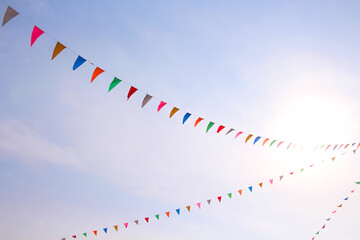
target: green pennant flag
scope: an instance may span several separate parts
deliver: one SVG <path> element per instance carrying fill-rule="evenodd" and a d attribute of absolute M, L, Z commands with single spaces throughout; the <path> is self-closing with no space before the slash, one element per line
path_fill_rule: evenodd
<path fill-rule="evenodd" d="M 319 233 L 320 232 L 315 233 L 318 235 Z"/>
<path fill-rule="evenodd" d="M 209 122 L 208 126 L 207 127 L 206 134 L 214 124 L 214 122 Z"/>
<path fill-rule="evenodd" d="M 232 197 L 232 193 L 228 193 L 229 198 L 231 199 Z"/>
<path fill-rule="evenodd" d="M 301 168 L 300 171 L 304 171 L 304 168 Z"/>
<path fill-rule="evenodd" d="M 360 182 L 356 182 L 356 184 L 360 185 Z"/>
<path fill-rule="evenodd" d="M 154 216 L 159 220 L 159 214 L 157 215 Z"/>
<path fill-rule="evenodd" d="M 109 92 L 116 86 L 121 82 L 121 80 L 115 77 L 114 78 L 109 87 L 108 93 Z"/>
<path fill-rule="evenodd" d="M 270 147 L 274 144 L 277 140 L 273 140 L 270 144 Z"/>
<path fill-rule="evenodd" d="M 87 237 L 87 233 L 83 233 L 84 236 Z"/>

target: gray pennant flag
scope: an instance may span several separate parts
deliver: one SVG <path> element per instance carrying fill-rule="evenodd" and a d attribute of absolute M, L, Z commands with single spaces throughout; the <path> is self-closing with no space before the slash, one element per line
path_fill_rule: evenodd
<path fill-rule="evenodd" d="M 5 13 L 3 20 L 2 26 L 3 26 L 13 18 L 19 14 L 18 12 L 9 6 L 8 7 Z"/>
<path fill-rule="evenodd" d="M 235 130 L 232 128 L 226 133 L 226 135 Z"/>
<path fill-rule="evenodd" d="M 278 181 L 281 181 L 284 176 L 280 176 L 280 180 Z"/>
<path fill-rule="evenodd" d="M 142 108 L 151 100 L 152 96 L 148 94 L 147 93 L 143 100 L 142 104 Z"/>
<path fill-rule="evenodd" d="M 207 202 L 210 206 L 211 200 L 211 199 L 207 200 Z"/>
<path fill-rule="evenodd" d="M 133 221 L 138 225 L 138 220 Z"/>

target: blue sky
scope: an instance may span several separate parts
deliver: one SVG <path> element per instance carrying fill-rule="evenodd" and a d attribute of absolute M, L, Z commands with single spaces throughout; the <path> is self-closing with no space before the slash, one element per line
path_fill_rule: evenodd
<path fill-rule="evenodd" d="M 183 114 L 188 111 L 223 125 L 266 137 L 306 143 L 346 143 L 359 142 L 360 99 L 359 42 L 360 4 L 356 1 L 274 1 L 270 2 L 218 1 L 105 1 L 101 2 L 75 1 L 54 2 L 37 0 L 29 1 L 15 0 L 8 3 L 50 35 L 114 75 L 181 110 L 169 120 L 170 105 L 156 112 L 158 101 L 152 99 L 144 109 L 140 108 L 143 94 L 138 92 L 127 102 L 128 85 L 121 84 L 111 92 L 106 93 L 112 78 L 104 74 L 90 84 L 93 66 L 85 64 L 75 71 L 71 69 L 76 57 L 71 51 L 66 50 L 50 62 L 54 40 L 44 35 L 30 48 L 32 25 L 19 16 L 0 30 L 0 192 L 0 233 L 5 239 L 14 240 L 27 238 L 58 239 L 150 216 L 150 223 L 130 224 L 129 229 L 100 235 L 99 239 L 295 239 L 310 239 L 323 224 L 330 213 L 355 186 L 353 182 L 359 180 L 359 156 L 347 154 L 313 169 L 308 169 L 271 186 L 267 184 L 240 198 L 235 191 L 284 174 L 330 156 L 305 152 L 277 150 L 244 144 L 244 137 L 234 140 L 233 135 L 216 134 L 215 128 L 205 135 L 205 122 L 194 128 L 195 118 L 190 118 L 185 125 L 181 124 Z M 355 221 L 360 214 L 360 191 L 353 195 L 317 239 L 357 239 L 360 233 Z M 198 210 L 194 203 L 213 198 L 233 192 L 233 199 Z M 182 208 L 183 214 L 166 220 L 164 212 Z M 0 17 L 8 7 L 0 2 Z M 189 203 L 194 208 L 189 215 L 184 213 Z M 160 213 L 160 222 L 153 216 Z"/>

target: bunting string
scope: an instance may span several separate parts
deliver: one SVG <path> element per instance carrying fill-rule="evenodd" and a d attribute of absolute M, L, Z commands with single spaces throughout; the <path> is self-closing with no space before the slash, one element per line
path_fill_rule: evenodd
<path fill-rule="evenodd" d="M 305 171 L 305 169 L 309 169 L 314 167 L 320 165 L 320 163 L 313 163 L 302 168 L 292 171 L 287 174 L 282 175 L 276 178 L 272 178 L 244 188 L 240 188 L 236 189 L 232 192 L 225 193 L 218 196 L 214 198 L 209 198 L 205 201 L 196 202 L 192 204 L 189 204 L 184 207 L 179 207 L 174 210 L 170 211 L 171 210 L 166 211 L 162 214 L 159 213 L 155 215 L 138 218 L 135 220 L 101 228 L 83 233 L 71 235 L 72 236 L 60 238 L 63 240 L 75 238 L 78 238 L 82 236 L 86 237 L 92 234 L 97 237 L 99 232 L 103 232 L 103 234 L 109 234 L 110 229 L 114 232 L 118 232 L 119 228 L 126 229 L 131 225 L 137 225 L 144 223 L 149 223 L 152 221 L 158 221 L 164 219 L 168 219 L 174 215 L 179 216 L 184 215 L 184 213 L 190 213 L 195 209 L 200 210 L 206 207 L 208 207 L 215 202 L 219 204 L 223 203 L 225 199 L 230 200 L 237 196 L 237 197 L 241 197 L 247 194 L 253 193 L 254 191 L 263 189 L 266 186 L 271 186 L 277 182 L 282 182 L 284 178 L 295 175 L 295 173 L 301 173 Z M 326 161 L 334 162 L 337 157 L 333 157 L 321 160 L 322 164 Z"/>
<path fill-rule="evenodd" d="M 2 0 L 0 1 L 8 6 L 3 18 L 2 27 L 6 26 L 14 17 L 21 16 L 33 26 L 33 29 L 30 40 L 30 46 L 33 46 L 42 35 L 46 35 L 56 42 L 52 55 L 51 60 L 55 59 L 62 51 L 67 50 L 71 51 L 76 57 L 76 59 L 73 65 L 73 70 L 75 70 L 85 63 L 89 63 L 95 67 L 90 80 L 91 84 L 96 78 L 102 74 L 106 74 L 110 76 L 112 80 L 107 91 L 109 92 L 120 84 L 124 84 L 130 87 L 127 96 L 128 101 L 132 96 L 138 92 L 141 92 L 144 96 L 141 106 L 143 109 L 149 101 L 154 100 L 159 102 L 157 109 L 158 113 L 166 106 L 171 109 L 169 116 L 170 120 L 177 112 L 183 112 L 182 122 L 183 126 L 187 122 L 189 118 L 195 119 L 194 128 L 203 123 L 206 126 L 205 131 L 206 133 L 215 128 L 218 134 L 223 133 L 226 135 L 233 135 L 234 139 L 243 137 L 245 144 L 249 142 L 253 145 L 259 143 L 263 147 L 266 145 L 278 149 L 280 148 L 288 150 L 292 150 L 296 149 L 301 151 L 305 149 L 316 151 L 333 151 L 337 150 L 340 151 L 346 149 L 351 146 L 352 150 L 360 148 L 360 143 L 325 144 L 309 145 L 297 144 L 293 142 L 274 139 L 273 138 L 265 137 L 252 133 L 238 130 L 234 128 L 219 124 L 190 112 L 190 111 L 183 110 L 144 91 L 135 87 L 130 83 L 119 78 L 95 64 L 90 60 L 85 58 L 76 51 L 60 42 L 49 34 L 41 29 L 31 21 Z"/>
<path fill-rule="evenodd" d="M 326 219 L 326 223 L 324 224 L 323 225 L 315 234 L 312 238 L 312 240 L 315 240 L 316 236 L 318 236 L 322 230 L 323 231 L 325 229 L 327 222 L 328 222 L 333 218 L 332 216 L 334 216 L 340 209 L 341 208 L 342 208 L 346 200 L 347 202 L 350 197 L 350 194 L 353 194 L 355 191 L 355 189 L 354 189 L 350 191 L 348 196 L 344 198 L 340 204 L 336 206 L 338 207 L 332 211 L 331 212 L 331 217 L 329 217 Z M 360 182 L 355 182 L 355 184 L 360 185 Z"/>

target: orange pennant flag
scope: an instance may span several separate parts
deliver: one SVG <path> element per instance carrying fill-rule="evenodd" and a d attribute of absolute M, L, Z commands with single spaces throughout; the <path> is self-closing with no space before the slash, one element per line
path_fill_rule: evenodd
<path fill-rule="evenodd" d="M 105 71 L 100 68 L 98 67 L 97 66 L 93 73 L 91 80 L 92 83 L 94 79 L 102 73 Z"/>
<path fill-rule="evenodd" d="M 241 189 L 239 190 L 238 191 L 241 197 L 242 193 L 242 190 Z"/>
<path fill-rule="evenodd" d="M 171 118 L 178 110 L 179 112 L 179 108 L 175 107 L 171 110 L 170 117 Z"/>
<path fill-rule="evenodd" d="M 167 217 L 169 217 L 170 213 L 171 212 L 166 212 Z"/>
<path fill-rule="evenodd" d="M 262 189 L 263 184 L 264 183 L 259 183 L 259 185 Z"/>
<path fill-rule="evenodd" d="M 196 120 L 196 121 L 194 125 L 194 127 L 195 127 L 204 119 L 200 117 Z"/>
<path fill-rule="evenodd" d="M 250 138 L 254 135 L 250 134 L 249 134 L 245 141 L 246 144 L 249 139 L 250 141 Z"/>
<path fill-rule="evenodd" d="M 53 53 L 51 60 L 52 60 L 62 51 L 66 48 L 64 45 L 59 42 L 57 42 L 55 47 Z"/>
<path fill-rule="evenodd" d="M 342 207 L 342 204 L 341 204 L 337 206 L 340 207 L 338 208 Z"/>
<path fill-rule="evenodd" d="M 187 209 L 190 213 L 190 206 L 186 206 Z"/>
<path fill-rule="evenodd" d="M 267 143 L 265 142 L 267 142 L 271 139 L 267 138 L 263 141 L 262 147 L 263 146 Z"/>
<path fill-rule="evenodd" d="M 114 228 L 117 232 L 118 230 L 118 225 L 115 225 Z"/>

